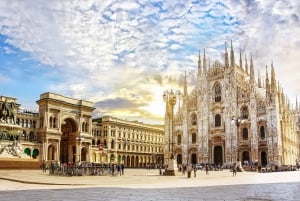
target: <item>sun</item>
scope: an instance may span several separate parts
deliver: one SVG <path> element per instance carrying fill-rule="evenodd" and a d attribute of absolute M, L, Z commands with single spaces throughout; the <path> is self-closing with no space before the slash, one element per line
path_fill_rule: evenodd
<path fill-rule="evenodd" d="M 152 100 L 148 105 L 143 107 L 142 109 L 147 111 L 156 119 L 160 117 L 161 117 L 162 121 L 163 120 L 165 113 L 165 103 L 162 96 L 163 92 L 163 90 L 162 88 L 157 86 L 153 86 L 152 89 Z"/>

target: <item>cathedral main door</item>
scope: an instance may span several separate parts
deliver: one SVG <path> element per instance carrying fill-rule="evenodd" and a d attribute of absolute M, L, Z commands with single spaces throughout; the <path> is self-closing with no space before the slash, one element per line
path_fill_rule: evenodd
<path fill-rule="evenodd" d="M 215 146 L 214 149 L 214 164 L 217 165 L 221 165 L 223 164 L 223 160 L 222 147 L 220 146 Z"/>
<path fill-rule="evenodd" d="M 197 164 L 197 155 L 195 153 L 191 155 L 191 164 Z"/>

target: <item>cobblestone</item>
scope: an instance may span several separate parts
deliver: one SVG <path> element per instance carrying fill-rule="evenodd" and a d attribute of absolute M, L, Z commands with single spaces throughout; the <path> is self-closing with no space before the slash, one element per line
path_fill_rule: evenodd
<path fill-rule="evenodd" d="M 99 176 L 69 177 L 51 176 L 35 170 L 0 170 L 0 201 L 15 200 L 21 201 L 48 200 L 136 200 L 141 201 L 162 200 L 166 201 L 181 200 L 201 200 L 205 201 L 216 200 L 235 200 L 252 201 L 287 200 L 300 200 L 300 171 L 288 172 L 264 173 L 244 172 L 240 173 L 234 178 L 228 170 L 212 172 L 208 175 L 200 171 L 197 172 L 197 177 L 188 178 L 182 175 L 174 176 L 159 176 L 157 170 L 134 169 L 128 169 L 123 176 Z"/>

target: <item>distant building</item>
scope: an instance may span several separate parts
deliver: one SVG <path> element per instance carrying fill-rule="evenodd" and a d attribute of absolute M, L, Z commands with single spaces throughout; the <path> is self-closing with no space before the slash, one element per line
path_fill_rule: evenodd
<path fill-rule="evenodd" d="M 294 108 L 275 78 L 275 71 L 272 63 L 270 68 L 271 74 L 267 66 L 263 81 L 259 74 L 256 80 L 254 73 L 254 67 L 252 58 L 243 60 L 240 52 L 238 64 L 235 61 L 234 51 L 232 45 L 229 54 L 225 43 L 224 62 L 215 61 L 210 64 L 205 54 L 205 49 L 203 57 L 199 55 L 198 66 L 197 83 L 189 94 L 186 75 L 183 88 L 182 103 L 178 111 L 174 116 L 173 121 L 170 121 L 170 116 L 166 110 L 165 127 L 165 157 L 175 154 L 174 155 L 178 163 L 210 163 L 223 165 L 230 164 L 239 161 L 244 165 L 250 164 L 263 165 L 294 165 L 299 158 L 299 123 L 300 121 L 298 101 Z M 173 153 L 169 152 L 168 144 L 172 144 Z"/>
<path fill-rule="evenodd" d="M 128 121 L 109 116 L 105 116 L 93 120 L 92 145 L 93 148 L 91 153 L 92 161 L 99 163 L 103 162 L 108 163 L 112 162 L 119 163 L 124 163 L 126 167 L 145 167 L 149 165 L 154 166 L 163 164 L 164 129 L 162 125 L 151 125 L 136 121 Z"/>

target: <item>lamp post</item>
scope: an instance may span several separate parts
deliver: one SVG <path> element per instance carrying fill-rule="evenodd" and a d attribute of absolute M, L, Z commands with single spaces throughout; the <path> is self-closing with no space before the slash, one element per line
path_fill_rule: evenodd
<path fill-rule="evenodd" d="M 176 103 L 176 96 L 181 94 L 182 93 L 178 90 L 175 94 L 172 89 L 171 91 L 165 91 L 163 95 L 163 99 L 166 104 L 166 112 L 168 123 L 168 147 L 168 169 L 170 173 L 170 175 L 175 175 L 174 168 L 174 162 L 173 162 L 175 158 L 174 155 L 174 112 L 174 106 Z"/>
<path fill-rule="evenodd" d="M 275 153 L 274 148 L 274 143 L 275 145 L 274 140 L 275 131 L 276 127 L 272 124 L 274 123 L 271 123 L 271 142 L 272 150 L 271 148 L 272 152 L 272 165 L 275 165 L 275 154 L 274 151 Z"/>
<path fill-rule="evenodd" d="M 79 166 L 81 163 L 81 151 L 82 141 L 85 139 L 83 137 L 79 136 L 75 138 L 78 140 L 79 144 L 79 153 L 78 151 L 79 159 Z"/>
<path fill-rule="evenodd" d="M 129 144 L 130 144 L 128 140 L 126 138 L 123 143 L 124 154 L 125 156 L 124 157 L 124 161 L 123 162 L 125 166 L 128 166 L 127 162 L 127 158 L 126 154 L 127 152 L 126 153 L 127 147 Z"/>
<path fill-rule="evenodd" d="M 239 164 L 240 159 L 239 161 L 239 129 L 241 122 L 241 118 L 239 118 L 233 117 L 231 123 L 237 127 L 237 161 Z"/>

